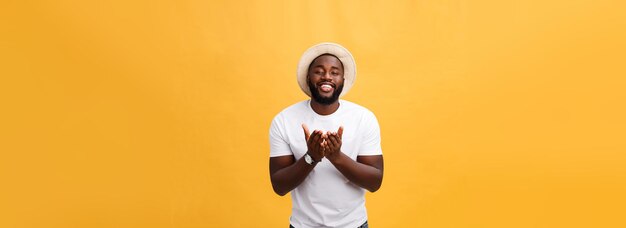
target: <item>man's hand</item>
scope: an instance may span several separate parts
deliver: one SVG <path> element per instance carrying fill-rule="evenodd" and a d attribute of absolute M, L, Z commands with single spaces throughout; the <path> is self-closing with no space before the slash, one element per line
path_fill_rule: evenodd
<path fill-rule="evenodd" d="M 305 124 L 301 124 L 304 131 L 305 137 L 305 139 L 307 143 L 307 152 L 313 159 L 313 160 L 318 162 L 321 161 L 325 154 L 324 148 L 322 143 L 326 139 L 327 135 L 320 130 L 315 130 L 311 135 L 308 128 Z"/>
<path fill-rule="evenodd" d="M 325 156 L 331 161 L 333 161 L 340 157 L 341 151 L 342 142 L 343 126 L 340 126 L 337 132 L 328 132 L 326 135 L 326 139 L 323 143 L 323 145 L 325 149 Z"/>

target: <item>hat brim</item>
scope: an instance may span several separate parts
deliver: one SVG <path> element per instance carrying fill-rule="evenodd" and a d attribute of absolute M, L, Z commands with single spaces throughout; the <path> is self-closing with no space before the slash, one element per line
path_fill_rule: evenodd
<path fill-rule="evenodd" d="M 351 53 L 345 48 L 339 44 L 326 42 L 315 45 L 305 51 L 300 59 L 297 70 L 297 80 L 302 91 L 311 98 L 311 92 L 307 83 L 307 79 L 308 69 L 313 60 L 323 54 L 331 54 L 337 57 L 342 62 L 344 70 L 344 87 L 339 97 L 344 96 L 350 90 L 356 79 L 356 67 L 354 59 Z"/>

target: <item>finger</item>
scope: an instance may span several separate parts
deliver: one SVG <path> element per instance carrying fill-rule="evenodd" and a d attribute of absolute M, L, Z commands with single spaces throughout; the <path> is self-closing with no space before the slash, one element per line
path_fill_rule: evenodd
<path fill-rule="evenodd" d="M 321 134 L 319 136 L 317 141 L 316 142 L 316 147 L 319 152 L 323 157 L 325 149 L 326 145 L 326 142 L 323 137 L 323 135 L 320 131 Z"/>
<path fill-rule="evenodd" d="M 315 141 L 315 136 L 316 138 L 317 134 L 315 130 L 312 132 L 311 133 L 309 137 L 309 140 L 308 141 L 312 143 L 313 142 Z"/>
<path fill-rule="evenodd" d="M 315 136 L 315 142 L 320 142 L 324 141 L 324 138 L 326 138 L 325 134 L 327 134 L 321 131 L 323 130 L 316 130 L 314 131 L 318 133 Z"/>
<path fill-rule="evenodd" d="M 319 144 L 317 140 L 318 135 L 316 129 L 311 135 L 310 139 L 308 143 L 310 151 L 310 152 L 315 153 L 317 153 L 319 146 L 318 146 Z"/>
<path fill-rule="evenodd" d="M 329 140 L 328 139 L 325 143 L 325 147 L 324 145 L 325 151 L 325 155 L 331 155 L 333 151 L 332 146 L 331 148 L 331 144 Z"/>
<path fill-rule="evenodd" d="M 343 130 L 343 126 L 340 126 L 338 130 L 338 135 L 341 139 L 342 138 Z"/>
<path fill-rule="evenodd" d="M 339 137 L 336 132 L 335 134 L 331 136 L 329 140 L 330 140 L 330 144 L 332 145 L 332 148 L 339 148 L 340 144 L 339 143 Z"/>
<path fill-rule="evenodd" d="M 309 137 L 309 141 L 308 139 L 307 144 L 309 148 L 310 149 L 314 149 L 316 142 L 317 130 L 314 130 Z"/>
<path fill-rule="evenodd" d="M 311 141 L 316 144 L 320 144 L 318 143 L 321 142 L 322 135 L 320 130 L 315 130 L 312 135 Z"/>
<path fill-rule="evenodd" d="M 305 140 L 308 142 L 310 137 L 310 133 L 308 127 L 307 128 L 306 124 L 303 123 L 302 126 L 305 136 Z"/>
<path fill-rule="evenodd" d="M 338 135 L 335 137 L 336 141 L 336 145 L 337 149 L 340 149 L 342 144 L 342 139 L 340 135 Z"/>
<path fill-rule="evenodd" d="M 334 134 L 329 132 L 328 134 L 328 138 L 326 140 L 326 146 L 330 149 L 332 149 L 333 146 L 332 139 L 333 136 L 331 135 Z"/>

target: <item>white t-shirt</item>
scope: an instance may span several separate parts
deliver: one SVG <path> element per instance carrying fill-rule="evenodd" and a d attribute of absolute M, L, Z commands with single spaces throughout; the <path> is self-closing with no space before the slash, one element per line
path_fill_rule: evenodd
<path fill-rule="evenodd" d="M 376 155 L 382 155 L 379 126 L 375 115 L 365 108 L 349 101 L 339 100 L 340 105 L 337 111 L 332 114 L 323 116 L 314 112 L 310 105 L 310 100 L 305 100 L 286 108 L 273 119 L 270 129 L 270 157 L 292 155 L 299 160 L 307 151 L 304 133 L 301 124 L 306 124 L 311 132 L 319 130 L 336 132 L 340 126 L 344 127 L 341 151 L 355 161 L 357 156 Z M 358 227 L 368 220 L 365 206 L 364 189 L 352 183 L 337 170 L 325 157 L 310 173 L 302 183 L 291 192 L 293 208 L 290 223 L 296 228 L 321 227 Z"/>

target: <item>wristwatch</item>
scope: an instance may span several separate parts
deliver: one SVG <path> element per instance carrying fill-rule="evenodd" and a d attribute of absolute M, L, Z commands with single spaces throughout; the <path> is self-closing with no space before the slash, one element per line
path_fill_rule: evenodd
<path fill-rule="evenodd" d="M 315 160 L 307 153 L 305 153 L 304 158 L 306 163 L 310 165 L 313 165 L 317 163 L 317 161 L 313 161 Z"/>

